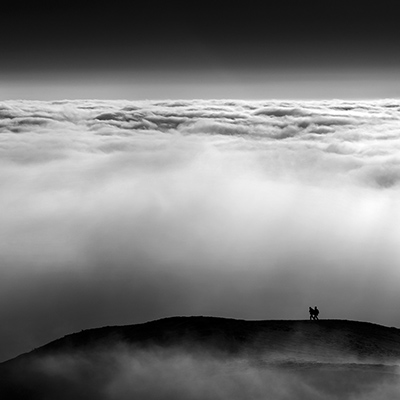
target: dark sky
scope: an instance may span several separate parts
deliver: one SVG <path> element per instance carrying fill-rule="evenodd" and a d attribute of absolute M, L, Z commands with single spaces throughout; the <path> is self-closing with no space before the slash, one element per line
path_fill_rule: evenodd
<path fill-rule="evenodd" d="M 252 91 L 247 85 L 261 85 L 278 81 L 289 87 L 293 82 L 306 81 L 311 93 L 305 97 L 325 95 L 314 91 L 317 85 L 340 81 L 344 88 L 352 81 L 356 86 L 365 85 L 359 93 L 361 97 L 366 96 L 365 81 L 381 82 L 386 89 L 394 79 L 400 65 L 400 35 L 393 2 L 368 2 L 357 7 L 346 2 L 320 1 L 275 2 L 261 1 L 240 2 L 228 4 L 214 1 L 190 2 L 145 2 L 99 1 L 90 6 L 83 2 L 67 1 L 50 2 L 42 0 L 27 4 L 11 2 L 2 7 L 3 21 L 0 32 L 3 39 L 0 72 L 0 81 L 12 96 L 18 93 L 9 89 L 10 85 L 28 87 L 33 84 L 60 84 L 77 86 L 90 85 L 89 95 L 100 83 L 124 86 L 153 85 L 164 90 L 142 91 L 147 96 L 167 96 L 169 86 L 194 85 L 193 91 L 204 96 L 207 92 L 195 91 L 203 84 L 215 85 L 215 81 L 225 85 L 221 92 L 229 94 L 226 87 L 242 86 L 244 97 L 251 97 Z M 282 88 L 281 94 L 290 96 L 291 92 Z M 294 97 L 299 97 L 299 88 L 293 90 Z M 379 94 L 371 86 L 370 95 Z M 118 89 L 108 92 L 113 96 L 118 94 Z M 358 74 L 366 74 L 363 79 L 356 79 Z M 272 94 L 280 95 L 280 91 L 275 88 Z M 259 93 L 254 88 L 254 97 L 260 97 Z M 210 91 L 210 95 L 218 95 L 218 91 Z M 389 98 L 397 93 L 387 92 Z M 345 97 L 351 94 L 343 90 Z M 77 97 L 83 95 L 77 90 Z"/>

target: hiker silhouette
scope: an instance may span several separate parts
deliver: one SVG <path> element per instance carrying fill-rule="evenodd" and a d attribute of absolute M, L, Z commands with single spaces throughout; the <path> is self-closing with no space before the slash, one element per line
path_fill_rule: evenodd
<path fill-rule="evenodd" d="M 319 320 L 318 315 L 319 315 L 319 311 L 316 305 L 314 308 L 314 309 L 311 307 L 309 307 L 310 319 L 311 320 Z"/>

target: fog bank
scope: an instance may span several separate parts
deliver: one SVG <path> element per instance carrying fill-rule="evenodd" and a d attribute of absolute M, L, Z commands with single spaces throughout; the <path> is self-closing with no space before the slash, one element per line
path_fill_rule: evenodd
<path fill-rule="evenodd" d="M 93 326 L 135 323 L 170 315 L 217 315 L 248 319 L 307 318 L 308 306 L 318 304 L 322 317 L 367 320 L 388 325 L 400 326 L 398 281 L 400 218 L 399 102 L 391 99 L 372 102 L 330 101 L 308 102 L 270 101 L 191 101 L 143 102 L 82 100 L 53 102 L 9 101 L 0 104 L 0 234 L 0 265 L 2 278 L 0 284 L 0 340 L 3 344 L 0 359 L 6 359 L 70 332 Z"/>

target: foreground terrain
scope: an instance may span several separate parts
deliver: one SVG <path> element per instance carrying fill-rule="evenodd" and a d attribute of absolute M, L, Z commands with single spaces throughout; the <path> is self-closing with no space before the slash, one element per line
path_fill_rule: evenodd
<path fill-rule="evenodd" d="M 42 399 L 52 398 L 65 399 L 123 399 L 128 398 L 159 399 L 236 399 L 243 398 L 258 399 L 271 397 L 275 399 L 353 399 L 392 398 L 400 391 L 398 361 L 400 357 L 400 330 L 369 323 L 343 320 L 299 321 L 282 320 L 252 321 L 207 317 L 174 317 L 135 325 L 106 327 L 87 330 L 65 336 L 31 352 L 0 364 L 0 394 L 10 399 L 17 398 Z"/>

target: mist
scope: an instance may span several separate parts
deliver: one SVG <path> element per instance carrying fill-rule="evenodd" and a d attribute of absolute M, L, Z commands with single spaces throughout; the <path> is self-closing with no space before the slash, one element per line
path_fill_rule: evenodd
<path fill-rule="evenodd" d="M 346 399 L 359 400 L 392 398 L 399 390 L 397 375 L 365 369 L 361 366 L 355 369 L 351 364 L 347 364 L 345 353 L 340 364 L 333 367 L 318 366 L 323 370 L 315 370 L 312 365 L 300 365 L 289 368 L 276 368 L 258 363 L 246 358 L 192 351 L 183 351 L 178 348 L 164 349 L 155 347 L 151 350 L 141 350 L 120 345 L 110 349 L 88 353 L 73 353 L 36 357 L 14 369 L 12 375 L 7 376 L 7 382 L 12 383 L 13 391 L 4 393 L 12 397 L 16 387 L 20 396 L 28 395 L 31 399 L 48 398 L 71 399 L 95 398 L 103 400 L 136 398 L 141 399 L 241 399 L 245 398 L 258 399 L 273 398 L 278 400 L 291 399 Z"/>
<path fill-rule="evenodd" d="M 373 321 L 387 325 L 400 325 L 398 280 L 400 213 L 399 102 L 394 100 L 368 101 L 181 101 L 144 101 L 140 102 L 83 100 L 54 102 L 8 101 L 0 104 L 0 207 L 0 258 L 2 278 L 0 284 L 0 359 L 4 360 L 68 333 L 95 326 L 136 323 L 171 315 L 213 315 L 249 319 L 308 319 L 308 306 L 318 304 L 322 317 Z M 236 391 L 232 382 L 228 389 L 229 396 Z M 261 380 L 257 373 L 248 380 Z M 294 398 L 282 393 L 277 398 Z"/>

